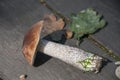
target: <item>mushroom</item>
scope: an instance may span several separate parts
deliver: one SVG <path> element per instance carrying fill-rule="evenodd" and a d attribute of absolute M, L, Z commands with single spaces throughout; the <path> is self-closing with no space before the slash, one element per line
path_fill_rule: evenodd
<path fill-rule="evenodd" d="M 20 80 L 26 80 L 26 75 L 20 75 L 19 79 L 20 77 Z"/>
<path fill-rule="evenodd" d="M 33 66 L 36 55 L 36 53 L 39 51 L 43 53 L 53 57 L 61 60 L 78 68 L 84 71 L 95 71 L 96 73 L 99 72 L 100 66 L 101 68 L 103 58 L 94 54 L 93 54 L 89 52 L 84 51 L 84 50 L 73 47 L 72 47 L 65 45 L 57 43 L 43 39 L 40 38 L 42 29 L 43 27 L 43 23 L 44 21 L 42 20 L 38 22 L 31 27 L 26 34 L 24 38 L 22 49 L 22 51 L 25 57 L 31 66 L 32 64 Z"/>

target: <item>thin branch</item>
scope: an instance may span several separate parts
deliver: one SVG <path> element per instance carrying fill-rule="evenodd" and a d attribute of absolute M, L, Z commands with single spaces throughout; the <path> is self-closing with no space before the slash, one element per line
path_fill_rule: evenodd
<path fill-rule="evenodd" d="M 69 18 L 68 18 L 63 15 L 58 11 L 54 9 L 44 0 L 40 0 L 41 5 L 42 4 L 55 14 L 62 18 L 65 22 L 70 23 L 70 22 Z"/>
<path fill-rule="evenodd" d="M 113 51 L 108 48 L 103 44 L 99 41 L 95 39 L 92 35 L 89 35 L 88 38 L 89 40 L 93 42 L 93 43 L 104 51 L 110 56 L 116 60 L 116 61 L 120 61 L 120 57 L 113 52 Z"/>

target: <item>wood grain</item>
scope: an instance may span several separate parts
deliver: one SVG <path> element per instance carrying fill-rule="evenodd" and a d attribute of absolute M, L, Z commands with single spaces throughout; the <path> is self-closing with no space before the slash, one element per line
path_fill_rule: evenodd
<path fill-rule="evenodd" d="M 43 64 L 37 67 L 33 67 L 28 64 L 21 51 L 23 39 L 24 35 L 31 25 L 38 21 L 42 19 L 43 14 L 47 13 L 51 13 L 48 9 L 41 5 L 38 0 L 0 0 L 0 77 L 4 80 L 19 80 L 19 76 L 22 74 L 26 74 L 28 75 L 27 80 L 118 80 L 114 74 L 114 72 L 116 67 L 113 62 L 110 63 L 105 66 L 104 67 L 99 74 L 89 73 L 84 73 L 81 71 L 57 59 L 53 58 L 52 58 L 48 60 Z M 95 35 L 95 37 L 103 42 L 117 53 L 119 52 L 118 48 L 120 47 L 119 40 L 119 30 L 118 26 L 120 25 L 120 21 L 119 20 L 120 18 L 118 14 L 120 12 L 113 6 L 116 6 L 117 2 L 105 1 L 105 2 L 101 0 L 97 1 L 93 0 L 92 1 L 86 0 L 56 0 L 52 0 L 48 1 L 53 7 L 59 10 L 64 14 L 66 15 L 66 16 L 72 12 L 77 12 L 90 6 L 93 6 L 97 10 L 104 15 L 106 20 L 109 22 L 108 26 Z M 103 52 L 86 40 L 79 46 L 84 49 L 98 53 L 109 58 L 109 57 L 103 54 L 105 52 Z M 75 42 L 74 38 L 73 40 L 67 41 L 66 44 L 69 45 L 75 46 L 74 42 Z M 114 11 L 113 12 L 113 13 L 110 12 Z M 103 36 L 104 33 L 104 38 Z"/>

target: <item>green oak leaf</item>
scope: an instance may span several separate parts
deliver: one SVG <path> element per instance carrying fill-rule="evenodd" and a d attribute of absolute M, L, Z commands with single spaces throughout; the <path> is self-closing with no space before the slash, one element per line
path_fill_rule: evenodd
<path fill-rule="evenodd" d="M 72 24 L 71 22 L 70 27 L 70 29 L 75 33 L 74 37 L 79 40 L 79 38 L 80 38 L 85 35 L 93 33 L 97 30 L 103 28 L 106 22 L 103 18 L 102 20 L 102 15 L 98 14 L 96 14 L 98 13 L 91 8 L 88 8 L 88 9 L 81 11 L 76 15 L 71 15 Z"/>

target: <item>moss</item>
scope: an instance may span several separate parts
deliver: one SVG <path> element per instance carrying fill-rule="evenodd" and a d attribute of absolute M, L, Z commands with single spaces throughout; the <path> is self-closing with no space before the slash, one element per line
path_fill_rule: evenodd
<path fill-rule="evenodd" d="M 76 62 L 79 63 L 87 70 L 88 66 L 91 65 L 91 61 L 92 61 L 94 56 L 89 56 L 91 57 L 88 57 L 84 60 Z"/>

